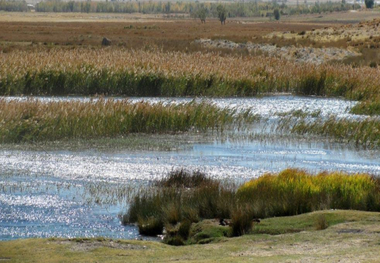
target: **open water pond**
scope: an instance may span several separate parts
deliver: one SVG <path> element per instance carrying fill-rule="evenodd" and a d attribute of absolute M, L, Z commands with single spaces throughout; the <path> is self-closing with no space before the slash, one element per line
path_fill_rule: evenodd
<path fill-rule="evenodd" d="M 118 217 L 119 213 L 128 210 L 128 198 L 139 188 L 154 180 L 161 178 L 171 171 L 177 169 L 199 170 L 222 180 L 240 183 L 259 176 L 266 172 L 277 172 L 289 167 L 305 169 L 312 172 L 329 171 L 364 172 L 380 175 L 380 156 L 378 150 L 363 150 L 340 144 L 309 138 L 297 138 L 256 133 L 255 136 L 242 137 L 230 135 L 201 134 L 185 135 L 132 135 L 124 144 L 117 140 L 102 147 L 102 141 L 97 144 L 82 142 L 80 147 L 51 144 L 42 144 L 34 146 L 4 145 L 0 148 L 0 240 L 35 237 L 104 237 L 130 239 L 141 238 L 134 226 L 122 226 Z M 217 99 L 213 101 L 222 107 L 248 108 L 260 115 L 269 118 L 277 113 L 300 109 L 311 112 L 318 111 L 325 115 L 334 114 L 346 118 L 356 117 L 347 112 L 356 103 L 342 100 L 278 96 L 258 99 Z M 178 103 L 191 99 L 161 99 L 165 103 Z M 42 98 L 46 100 L 60 100 L 68 98 Z M 147 99 L 154 103 L 159 102 L 160 99 Z"/>

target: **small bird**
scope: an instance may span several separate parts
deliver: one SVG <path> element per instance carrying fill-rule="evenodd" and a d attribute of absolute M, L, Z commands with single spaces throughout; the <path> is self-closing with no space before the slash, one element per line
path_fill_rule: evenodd
<path fill-rule="evenodd" d="M 228 221 L 222 218 L 220 218 L 219 223 L 219 225 L 224 226 L 229 226 L 231 223 Z"/>

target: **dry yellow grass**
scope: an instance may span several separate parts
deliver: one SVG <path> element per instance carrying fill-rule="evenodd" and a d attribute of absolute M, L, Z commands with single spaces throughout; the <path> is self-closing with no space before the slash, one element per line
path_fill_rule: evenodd
<path fill-rule="evenodd" d="M 313 65 L 293 62 L 271 57 L 259 56 L 221 56 L 216 53 L 200 53 L 164 52 L 158 49 L 148 50 L 131 50 L 116 48 L 93 49 L 87 48 L 64 49 L 56 48 L 50 50 L 44 49 L 38 49 L 31 51 L 16 51 L 8 53 L 0 53 L 0 90 L 2 94 L 23 93 L 27 87 L 28 76 L 33 75 L 32 84 L 37 88 L 37 93 L 32 90 L 33 94 L 38 95 L 38 91 L 44 87 L 49 86 L 55 87 L 62 84 L 51 76 L 59 75 L 64 78 L 71 78 L 71 85 L 82 85 L 80 81 L 99 79 L 103 85 L 110 86 L 111 93 L 116 84 L 120 85 L 120 78 L 126 74 L 130 76 L 154 76 L 164 81 L 173 80 L 180 80 L 191 89 L 198 90 L 187 94 L 200 94 L 225 96 L 277 92 L 293 92 L 308 95 L 344 96 L 356 99 L 372 98 L 378 94 L 380 89 L 380 68 L 373 68 L 365 67 L 355 68 L 345 65 Z M 211 91 L 203 92 L 207 87 L 201 85 L 209 85 Z M 91 86 L 86 86 L 86 90 L 91 94 Z M 187 95 L 178 91 L 172 95 Z M 175 85 L 166 84 L 176 91 Z M 196 84 L 196 80 L 203 80 L 202 84 Z M 248 93 L 247 90 L 256 90 Z"/>

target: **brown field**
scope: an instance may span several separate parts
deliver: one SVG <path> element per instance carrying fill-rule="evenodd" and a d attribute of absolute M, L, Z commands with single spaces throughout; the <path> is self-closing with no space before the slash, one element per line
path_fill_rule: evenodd
<path fill-rule="evenodd" d="M 206 24 L 201 24 L 199 20 L 191 19 L 183 15 L 172 15 L 168 17 L 161 15 L 127 14 L 43 13 L 21 13 L 1 12 L 0 19 L 0 50 L 8 51 L 17 48 L 27 49 L 36 45 L 43 46 L 100 46 L 103 37 L 109 38 L 114 46 L 121 46 L 135 49 L 157 47 L 171 51 L 198 51 L 203 49 L 198 45 L 194 45 L 193 41 L 200 38 L 223 39 L 239 42 L 247 42 L 275 44 L 279 46 L 294 45 L 321 47 L 318 40 L 297 37 L 302 31 L 321 30 L 327 27 L 338 27 L 365 19 L 371 19 L 379 16 L 379 11 L 362 11 L 358 12 L 351 12 L 331 13 L 319 15 L 305 15 L 282 17 L 279 22 L 271 21 L 267 18 L 242 18 L 228 19 L 226 26 L 221 26 L 217 19 L 208 19 Z M 323 41 L 323 46 L 347 47 L 346 38 L 338 41 Z M 274 39 L 267 35 L 285 36 Z M 295 37 L 287 35 L 284 32 L 292 32 Z"/>
<path fill-rule="evenodd" d="M 140 48 L 146 46 L 157 46 L 175 50 L 185 50 L 190 47 L 191 42 L 200 38 L 225 39 L 237 42 L 244 42 L 251 41 L 256 37 L 265 35 L 275 31 L 279 32 L 292 30 L 298 32 L 315 28 L 321 28 L 326 25 L 290 23 L 262 22 L 243 24 L 236 21 L 231 21 L 222 27 L 217 20 L 209 20 L 206 24 L 202 24 L 197 20 L 186 19 L 175 21 L 169 21 L 161 19 L 160 21 L 143 21 L 133 22 L 129 21 L 123 22 L 61 22 L 0 22 L 0 40 L 3 44 L 11 42 L 15 43 L 24 42 L 27 44 L 35 43 L 59 45 L 86 45 L 99 46 L 104 36 L 112 41 L 114 45 L 121 45 L 133 48 Z"/>

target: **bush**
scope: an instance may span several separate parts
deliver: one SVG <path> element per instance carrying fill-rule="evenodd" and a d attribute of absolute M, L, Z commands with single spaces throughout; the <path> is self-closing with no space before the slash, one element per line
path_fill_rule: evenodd
<path fill-rule="evenodd" d="M 374 5 L 374 0 L 365 0 L 365 4 L 366 8 L 368 8 L 372 9 Z"/>
<path fill-rule="evenodd" d="M 190 230 L 192 223 L 190 221 L 186 220 L 182 222 L 181 222 L 178 230 L 178 234 L 183 240 L 187 240 L 189 236 L 190 232 Z"/>

